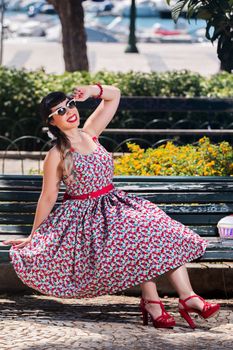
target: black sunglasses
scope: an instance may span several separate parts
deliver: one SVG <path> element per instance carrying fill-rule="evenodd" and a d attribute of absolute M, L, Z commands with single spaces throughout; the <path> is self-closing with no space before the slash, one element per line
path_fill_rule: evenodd
<path fill-rule="evenodd" d="M 68 109 L 71 109 L 76 108 L 76 100 L 74 99 L 72 99 L 67 102 L 66 106 L 60 107 L 55 111 L 48 116 L 48 118 L 49 120 L 52 116 L 57 114 L 61 116 L 65 115 Z"/>

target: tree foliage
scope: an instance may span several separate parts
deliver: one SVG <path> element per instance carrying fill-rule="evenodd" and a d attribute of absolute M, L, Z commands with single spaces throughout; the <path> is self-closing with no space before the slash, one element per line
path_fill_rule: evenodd
<path fill-rule="evenodd" d="M 187 16 L 189 19 L 193 17 L 206 20 L 206 38 L 212 42 L 212 43 L 216 40 L 218 40 L 217 52 L 219 58 L 221 62 L 221 69 L 231 72 L 233 71 L 233 0 L 177 0 L 175 4 L 172 8 L 172 16 L 175 21 L 177 21 L 181 13 L 186 9 L 187 11 Z M 171 0 L 167 0 L 167 2 L 170 6 Z"/>

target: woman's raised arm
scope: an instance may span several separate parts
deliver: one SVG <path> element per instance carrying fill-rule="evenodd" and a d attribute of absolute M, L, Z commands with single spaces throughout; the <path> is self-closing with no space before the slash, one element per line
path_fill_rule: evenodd
<path fill-rule="evenodd" d="M 102 85 L 102 92 L 101 97 L 102 101 L 91 115 L 87 119 L 82 129 L 90 134 L 90 135 L 98 137 L 107 126 L 110 122 L 114 116 L 116 111 L 119 104 L 121 94 L 119 88 L 112 86 L 106 85 Z M 98 96 L 101 91 L 99 85 L 91 85 L 85 86 L 76 87 L 74 94 L 74 98 L 79 101 L 83 101 L 92 96 L 94 97 Z"/>

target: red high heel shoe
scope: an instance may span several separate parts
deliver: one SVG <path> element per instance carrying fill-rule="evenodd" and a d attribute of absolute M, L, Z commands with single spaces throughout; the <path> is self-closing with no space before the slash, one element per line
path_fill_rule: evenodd
<path fill-rule="evenodd" d="M 189 313 L 198 313 L 202 318 L 207 319 L 213 316 L 218 312 L 220 308 L 220 304 L 214 304 L 207 302 L 201 297 L 197 295 L 192 295 L 184 300 L 180 299 L 179 298 L 179 303 L 183 306 L 182 310 L 179 306 L 179 311 L 180 315 L 184 318 L 192 329 L 196 328 L 196 325 L 190 316 Z M 202 311 L 187 306 L 186 303 L 189 300 L 196 297 L 203 301 L 204 305 Z"/>
<path fill-rule="evenodd" d="M 164 306 L 161 301 L 158 301 L 146 300 L 142 298 L 141 297 L 140 308 L 142 313 L 143 319 L 143 325 L 148 325 L 148 314 L 149 314 L 154 327 L 157 328 L 171 328 L 175 326 L 175 322 L 174 318 L 165 311 Z M 146 310 L 145 305 L 147 304 L 159 304 L 161 308 L 162 312 L 162 314 L 154 320 L 153 316 Z"/>

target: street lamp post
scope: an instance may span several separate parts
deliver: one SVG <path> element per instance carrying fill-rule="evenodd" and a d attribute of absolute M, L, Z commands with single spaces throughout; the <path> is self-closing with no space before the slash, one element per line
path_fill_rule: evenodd
<path fill-rule="evenodd" d="M 136 46 L 135 26 L 136 18 L 136 7 L 135 0 L 131 0 L 130 17 L 129 35 L 128 40 L 128 44 L 125 50 L 126 53 L 138 53 L 138 50 Z"/>
<path fill-rule="evenodd" d="M 3 45 L 4 29 L 4 13 L 5 7 L 4 0 L 1 0 L 0 7 L 0 21 L 1 25 L 0 34 L 0 65 L 2 65 L 3 59 Z"/>

